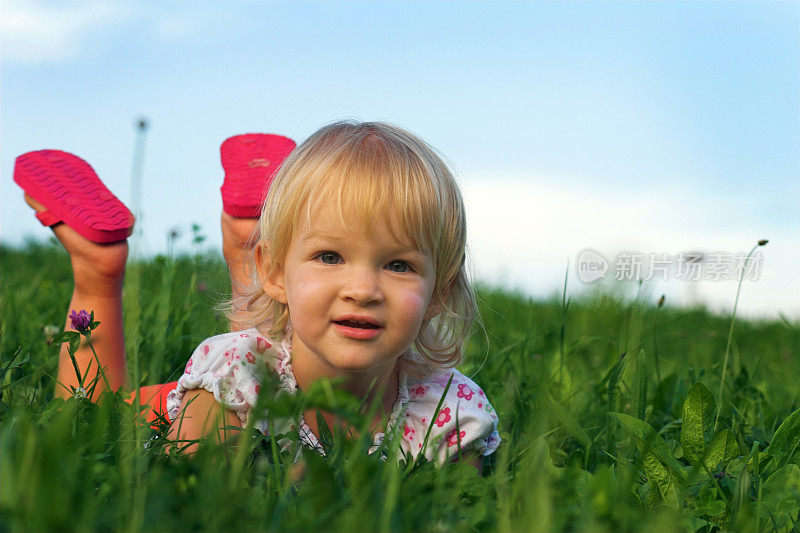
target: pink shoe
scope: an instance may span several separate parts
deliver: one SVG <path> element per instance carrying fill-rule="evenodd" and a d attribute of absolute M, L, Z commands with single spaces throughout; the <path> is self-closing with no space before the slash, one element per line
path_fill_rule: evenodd
<path fill-rule="evenodd" d="M 233 217 L 246 218 L 259 218 L 263 204 L 274 175 L 285 159 L 297 145 L 291 138 L 273 134 L 244 134 L 228 138 L 221 145 L 221 162 L 226 175 L 221 189 L 224 211 Z"/>
<path fill-rule="evenodd" d="M 57 150 L 41 150 L 22 154 L 16 159 L 13 179 L 27 194 L 46 207 L 46 211 L 35 213 L 42 225 L 49 226 L 63 222 L 89 240 L 99 243 L 109 243 L 123 240 L 130 236 L 134 223 L 134 217 L 124 204 L 108 190 L 88 163 L 75 155 Z"/>

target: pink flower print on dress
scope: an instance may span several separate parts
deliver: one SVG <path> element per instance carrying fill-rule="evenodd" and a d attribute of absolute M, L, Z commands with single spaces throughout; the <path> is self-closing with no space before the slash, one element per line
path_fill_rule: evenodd
<path fill-rule="evenodd" d="M 253 352 L 247 352 L 246 357 L 247 361 L 252 364 L 255 363 L 255 356 L 251 353 Z"/>
<path fill-rule="evenodd" d="M 191 358 L 186 365 L 185 369 L 185 373 L 188 374 L 189 374 L 193 365 L 193 361 Z"/>
<path fill-rule="evenodd" d="M 232 353 L 226 351 L 223 355 L 224 355 L 224 358 L 228 365 L 230 365 L 233 360 L 233 356 Z"/>
<path fill-rule="evenodd" d="M 257 337 L 257 347 L 256 347 L 259 354 L 260 354 L 267 350 L 267 349 L 271 347 L 271 344 L 264 339 L 260 337 Z"/>
<path fill-rule="evenodd" d="M 450 410 L 449 406 L 440 411 L 435 421 L 436 425 L 441 428 L 448 422 L 451 420 Z"/>
<path fill-rule="evenodd" d="M 468 401 L 470 401 L 474 393 L 471 389 L 467 384 L 458 384 L 458 390 L 457 397 L 462 398 Z"/>
<path fill-rule="evenodd" d="M 409 391 L 411 399 L 419 398 L 424 396 L 429 387 L 424 385 L 421 385 L 414 387 Z"/>
<path fill-rule="evenodd" d="M 204 345 L 203 350 L 203 358 L 205 358 L 208 354 L 210 349 L 208 345 Z"/>
<path fill-rule="evenodd" d="M 253 390 L 254 394 L 256 395 L 260 394 L 261 389 L 261 385 L 256 383 L 255 385 L 254 383 Z"/>
<path fill-rule="evenodd" d="M 447 441 L 447 446 L 450 447 L 457 445 L 459 441 L 464 439 L 466 432 L 464 431 L 457 432 L 457 430 L 455 429 L 449 433 L 446 439 Z"/>
<path fill-rule="evenodd" d="M 240 338 L 249 338 L 249 335 L 242 333 L 241 335 L 240 333 Z"/>
<path fill-rule="evenodd" d="M 482 389 L 479 388 L 478 390 L 478 394 L 481 396 L 485 396 L 485 395 Z"/>
<path fill-rule="evenodd" d="M 409 442 L 413 441 L 416 432 L 414 428 L 412 428 L 407 425 L 405 425 L 403 438 Z"/>

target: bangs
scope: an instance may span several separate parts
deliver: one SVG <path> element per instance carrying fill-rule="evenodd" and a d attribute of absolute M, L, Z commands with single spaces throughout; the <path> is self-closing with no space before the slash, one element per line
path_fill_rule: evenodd
<path fill-rule="evenodd" d="M 360 131 L 345 135 L 341 134 L 308 153 L 305 176 L 298 184 L 300 197 L 308 199 L 303 208 L 299 208 L 292 218 L 297 222 L 300 216 L 310 217 L 315 209 L 324 206 L 331 207 L 345 228 L 363 227 L 369 229 L 382 217 L 386 220 L 394 237 L 398 241 L 435 256 L 443 223 L 441 194 L 436 186 L 435 171 L 403 143 L 384 134 L 380 138 L 368 131 Z"/>

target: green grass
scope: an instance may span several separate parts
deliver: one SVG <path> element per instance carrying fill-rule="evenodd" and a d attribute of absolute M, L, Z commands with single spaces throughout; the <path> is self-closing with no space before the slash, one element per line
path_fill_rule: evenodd
<path fill-rule="evenodd" d="M 98 402 L 52 400 L 58 348 L 47 343 L 46 325 L 62 326 L 71 289 L 67 255 L 52 245 L 30 244 L 22 249 L 0 247 L 0 388 L 0 531 L 138 530 L 281 531 L 715 531 L 798 530 L 800 526 L 800 386 L 800 324 L 787 321 L 736 321 L 721 399 L 718 395 L 731 320 L 700 309 L 681 310 L 599 296 L 579 301 L 537 300 L 483 286 L 479 292 L 485 331 L 476 330 L 461 369 L 481 384 L 500 415 L 502 444 L 480 478 L 469 465 L 404 465 L 365 454 L 366 442 L 332 435 L 327 460 L 305 451 L 306 472 L 301 481 L 292 481 L 292 452 L 279 452 L 273 440 L 247 430 L 237 451 L 204 444 L 196 458 L 164 453 L 162 432 L 150 429 L 136 410 L 111 393 Z M 126 339 L 133 381 L 143 385 L 175 379 L 196 345 L 204 338 L 225 331 L 226 322 L 213 308 L 227 290 L 227 272 L 219 256 L 195 256 L 130 263 L 125 287 Z M 262 399 L 271 414 L 296 412 L 309 402 L 349 412 L 348 398 L 312 391 L 287 401 Z"/>

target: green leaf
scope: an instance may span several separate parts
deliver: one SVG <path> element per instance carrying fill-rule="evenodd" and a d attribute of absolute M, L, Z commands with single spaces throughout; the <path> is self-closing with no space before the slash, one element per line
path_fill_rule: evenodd
<path fill-rule="evenodd" d="M 645 410 L 647 409 L 647 358 L 644 352 L 644 348 L 642 348 L 636 357 L 636 365 L 633 392 L 633 413 L 644 421 Z"/>
<path fill-rule="evenodd" d="M 317 432 L 319 436 L 318 441 L 328 455 L 330 453 L 334 441 L 331 429 L 330 428 L 322 414 L 318 409 L 316 412 L 316 418 L 318 430 Z"/>
<path fill-rule="evenodd" d="M 779 469 L 767 479 L 763 486 L 763 495 L 762 500 L 764 504 L 771 513 L 782 519 L 781 522 L 787 523 L 789 516 L 796 514 L 797 510 L 797 503 L 800 498 L 800 468 L 796 465 L 792 464 L 788 464 Z"/>
<path fill-rule="evenodd" d="M 613 366 L 609 372 L 608 377 L 607 391 L 608 401 L 608 405 L 607 409 L 609 414 L 613 412 L 620 411 L 621 407 L 619 397 L 619 384 L 626 366 L 627 362 L 626 354 L 624 352 Z M 616 453 L 616 437 L 612 425 L 611 416 L 606 421 L 608 439 L 606 444 L 609 450 L 612 454 Z"/>
<path fill-rule="evenodd" d="M 739 449 L 734 435 L 731 430 L 726 429 L 717 433 L 707 447 L 703 459 L 703 463 L 709 471 L 715 469 L 720 463 L 725 464 L 739 454 Z"/>
<path fill-rule="evenodd" d="M 52 340 L 52 344 L 61 344 L 65 342 L 71 343 L 75 341 L 75 340 L 80 341 L 80 334 L 76 331 L 64 331 L 56 335 Z"/>
<path fill-rule="evenodd" d="M 788 463 L 798 464 L 798 459 L 800 459 L 800 409 L 789 415 L 780 425 L 776 431 L 770 444 L 765 451 L 772 456 L 771 468 L 776 470 Z"/>
<path fill-rule="evenodd" d="M 652 452 L 646 452 L 643 457 L 643 464 L 645 472 L 651 486 L 651 490 L 657 490 L 661 500 L 665 503 L 677 509 L 679 505 L 677 490 L 674 482 L 668 470 Z"/>
<path fill-rule="evenodd" d="M 559 402 L 549 397 L 548 394 L 548 399 L 551 412 L 562 426 L 585 447 L 591 446 L 591 439 L 587 433 L 578 422 L 575 416 L 565 407 Z"/>
<path fill-rule="evenodd" d="M 627 359 L 624 353 L 612 368 L 609 376 L 608 387 L 608 408 L 610 412 L 617 411 L 621 408 L 618 404 L 619 392 L 619 384 L 624 370 L 627 364 Z"/>
<path fill-rule="evenodd" d="M 431 417 L 431 422 L 429 425 L 420 450 L 417 456 L 418 461 L 420 457 L 424 458 L 432 428 L 441 408 L 447 393 L 451 386 L 455 374 L 451 373 L 450 377 L 446 385 L 434 411 Z M 416 464 L 416 460 L 414 464 Z"/>
<path fill-rule="evenodd" d="M 698 462 L 704 455 L 706 441 L 713 427 L 715 408 L 715 401 L 712 393 L 706 386 L 699 382 L 693 385 L 688 392 L 682 411 L 681 442 L 685 457 L 693 462 Z"/>
<path fill-rule="evenodd" d="M 621 413 L 609 413 L 616 421 L 634 437 L 638 448 L 644 453 L 650 452 L 654 454 L 656 458 L 669 468 L 676 480 L 682 483 L 686 480 L 686 473 L 684 469 L 673 456 L 669 447 L 662 437 L 658 435 L 654 428 L 645 422 L 634 417 Z"/>

